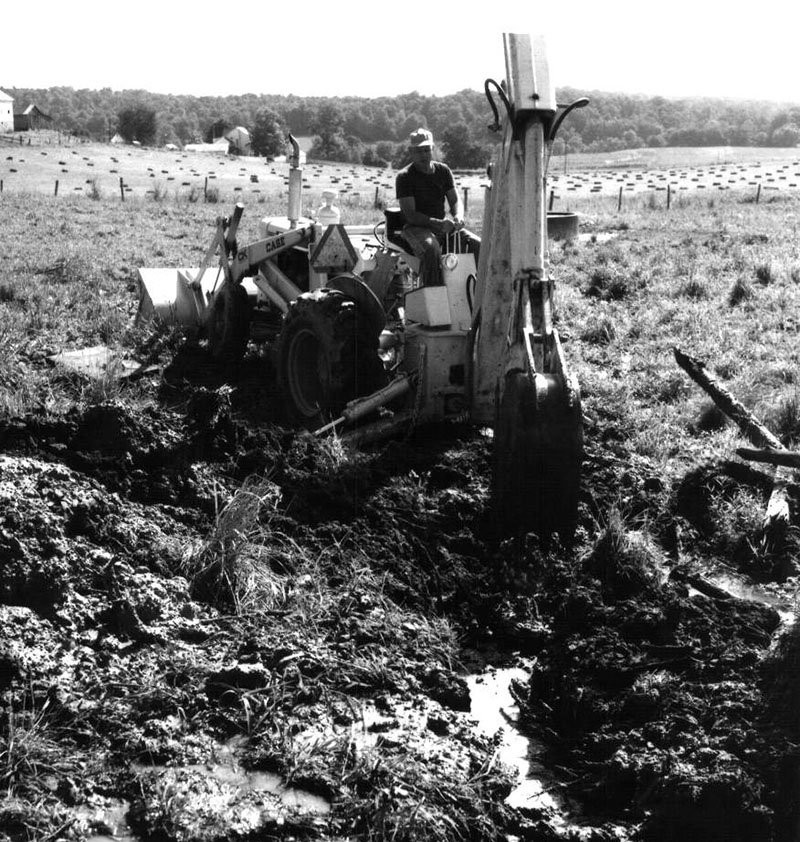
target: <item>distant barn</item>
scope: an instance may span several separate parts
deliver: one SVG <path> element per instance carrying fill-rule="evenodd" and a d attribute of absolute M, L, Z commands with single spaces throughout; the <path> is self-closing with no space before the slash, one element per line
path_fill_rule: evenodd
<path fill-rule="evenodd" d="M 230 153 L 235 155 L 248 156 L 252 153 L 250 132 L 243 127 L 237 126 L 225 134 L 225 137 L 228 141 L 230 145 Z"/>
<path fill-rule="evenodd" d="M 46 127 L 53 119 L 41 111 L 35 104 L 30 104 L 23 112 L 14 114 L 13 121 L 13 127 L 15 131 L 26 131 L 30 130 L 35 131 Z"/>
<path fill-rule="evenodd" d="M 13 98 L 0 89 L 0 132 L 10 132 L 14 130 L 13 103 Z"/>

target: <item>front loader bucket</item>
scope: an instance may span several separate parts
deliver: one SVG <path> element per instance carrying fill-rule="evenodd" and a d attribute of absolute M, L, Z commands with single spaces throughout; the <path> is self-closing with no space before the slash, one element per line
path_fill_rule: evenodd
<path fill-rule="evenodd" d="M 170 323 L 175 323 L 189 326 L 202 324 L 213 292 L 223 281 L 223 273 L 217 266 L 204 271 L 199 285 L 194 284 L 193 280 L 199 271 L 197 268 L 142 268 L 138 269 L 140 301 L 136 319 L 137 323 L 155 319 Z"/>

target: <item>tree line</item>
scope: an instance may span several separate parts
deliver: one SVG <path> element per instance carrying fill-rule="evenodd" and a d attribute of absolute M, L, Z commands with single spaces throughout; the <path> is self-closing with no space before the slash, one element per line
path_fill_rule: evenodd
<path fill-rule="evenodd" d="M 284 153 L 287 133 L 314 137 L 311 158 L 377 165 L 401 165 L 405 159 L 405 140 L 420 125 L 433 131 L 439 150 L 451 165 L 461 168 L 480 168 L 488 161 L 494 138 L 488 128 L 494 117 L 483 93 L 468 89 L 446 96 L 429 96 L 414 92 L 395 97 L 370 98 L 248 94 L 221 97 L 157 94 L 141 90 L 96 90 L 56 87 L 44 89 L 7 88 L 19 110 L 33 103 L 53 119 L 53 128 L 98 141 L 107 141 L 118 132 L 126 139 L 159 146 L 212 140 L 238 125 L 250 130 L 255 154 L 270 156 Z M 800 145 L 800 105 L 704 98 L 681 99 L 559 88 L 558 101 L 567 103 L 581 96 L 590 97 L 590 107 L 576 111 L 565 121 L 553 152 L 604 152 L 630 148 L 669 146 L 743 146 L 784 147 Z"/>

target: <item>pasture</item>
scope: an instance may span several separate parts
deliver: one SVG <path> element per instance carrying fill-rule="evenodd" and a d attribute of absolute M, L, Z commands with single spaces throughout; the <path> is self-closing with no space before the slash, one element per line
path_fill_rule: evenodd
<path fill-rule="evenodd" d="M 263 203 L 284 198 L 289 168 L 285 162 L 267 162 L 262 158 L 229 156 L 221 153 L 171 151 L 124 145 L 98 144 L 59 145 L 54 135 L 20 135 L 0 139 L 0 185 L 3 191 L 126 200 L 169 199 L 180 202 Z M 678 200 L 683 194 L 735 191 L 760 199 L 771 193 L 800 190 L 800 149 L 746 149 L 722 148 L 633 150 L 618 153 L 554 156 L 549 165 L 549 185 L 551 208 L 559 210 L 578 210 L 583 199 L 602 198 L 619 206 L 653 193 L 652 201 Z M 344 223 L 367 221 L 361 211 L 394 203 L 394 170 L 312 161 L 303 166 L 304 213 L 311 216 L 322 201 L 322 190 L 336 189 Z M 466 203 L 472 227 L 479 229 L 487 176 L 480 172 L 456 172 L 457 184 Z"/>

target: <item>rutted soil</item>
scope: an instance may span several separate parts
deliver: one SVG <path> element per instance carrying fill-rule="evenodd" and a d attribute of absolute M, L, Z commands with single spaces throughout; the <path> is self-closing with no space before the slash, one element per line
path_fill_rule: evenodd
<path fill-rule="evenodd" d="M 713 513 L 741 488 L 767 499 L 765 475 L 724 465 L 703 466 L 673 483 L 627 452 L 614 415 L 586 395 L 587 443 L 581 524 L 574 547 L 497 539 L 487 512 L 490 438 L 463 426 L 433 427 L 361 454 L 283 427 L 266 362 L 255 358 L 231 386 L 222 386 L 199 349 L 189 349 L 177 365 L 153 377 L 151 401 L 137 407 L 121 398 L 56 417 L 43 412 L 4 423 L 0 429 L 0 704 L 2 711 L 0 839 L 76 839 L 135 836 L 145 840 L 246 839 L 539 839 L 744 840 L 792 839 L 798 820 L 797 762 L 786 741 L 798 739 L 796 721 L 786 713 L 798 695 L 788 666 L 797 662 L 790 633 L 773 653 L 797 573 L 792 545 L 761 552 L 752 534 L 725 548 Z M 545 746 L 541 759 L 568 811 L 506 805 L 515 777 L 495 756 L 499 739 L 472 728 L 467 675 L 489 665 L 525 664 L 531 679 L 513 684 L 523 728 Z M 708 579 L 722 560 L 772 593 L 772 604 L 732 596 Z"/>

